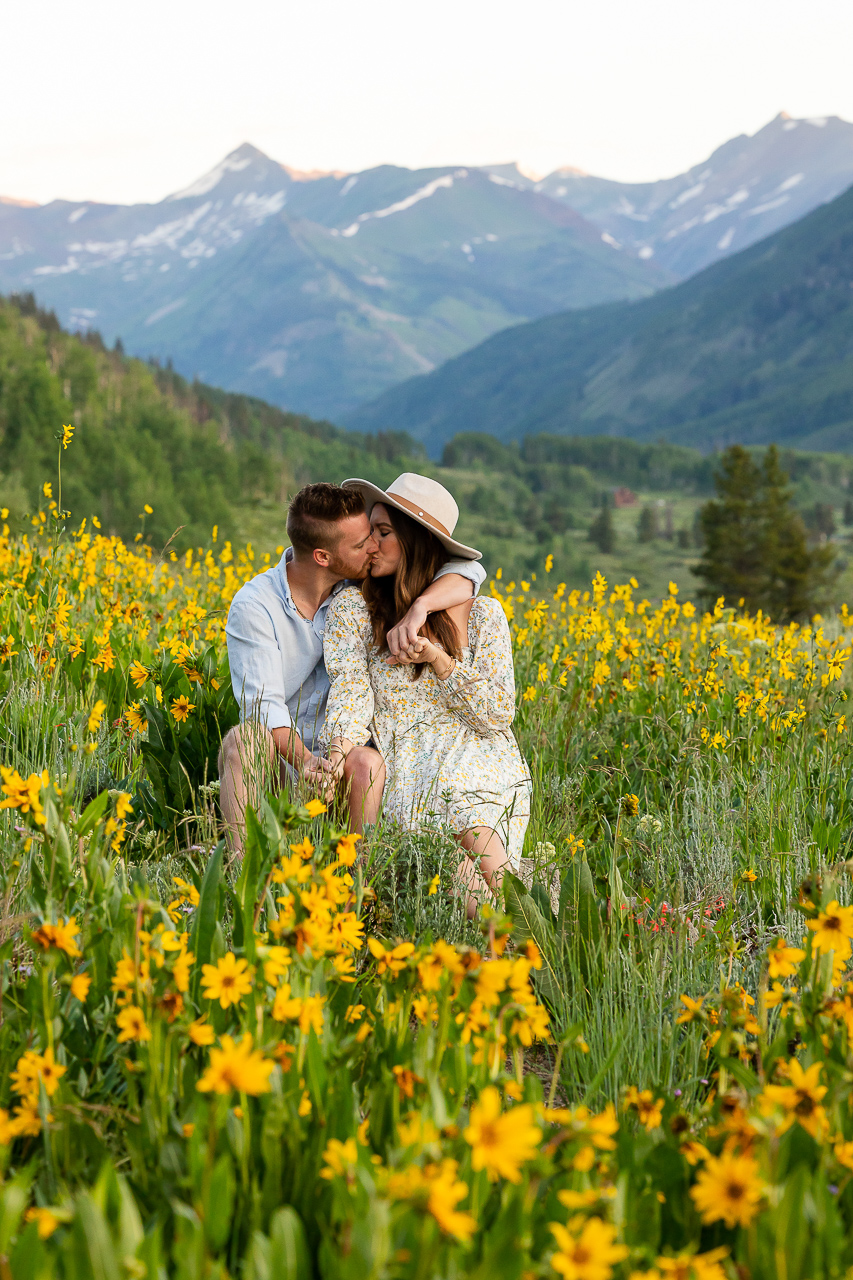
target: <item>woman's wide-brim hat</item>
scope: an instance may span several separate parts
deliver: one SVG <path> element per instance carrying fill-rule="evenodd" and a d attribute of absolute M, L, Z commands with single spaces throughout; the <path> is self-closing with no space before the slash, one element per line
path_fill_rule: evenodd
<path fill-rule="evenodd" d="M 358 489 L 362 494 L 368 515 L 375 504 L 382 503 L 403 512 L 436 536 L 447 550 L 460 559 L 480 560 L 483 553 L 456 540 L 452 536 L 459 517 L 459 509 L 453 497 L 446 488 L 431 478 L 414 473 L 402 473 L 385 491 L 367 480 L 352 478 L 344 480 L 342 486 Z"/>

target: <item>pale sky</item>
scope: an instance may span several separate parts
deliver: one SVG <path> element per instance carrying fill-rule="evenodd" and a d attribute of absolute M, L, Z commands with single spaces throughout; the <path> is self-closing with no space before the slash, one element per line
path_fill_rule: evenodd
<path fill-rule="evenodd" d="M 354 171 L 385 162 L 415 167 L 516 161 L 543 174 L 563 164 L 621 180 L 647 180 L 679 173 L 736 133 L 753 133 L 784 108 L 793 116 L 853 115 L 853 4 L 848 0 L 514 0 L 167 0 L 0 0 L 0 194 L 43 202 L 55 197 L 125 202 L 154 201 L 184 186 L 246 140 L 293 168 Z"/>

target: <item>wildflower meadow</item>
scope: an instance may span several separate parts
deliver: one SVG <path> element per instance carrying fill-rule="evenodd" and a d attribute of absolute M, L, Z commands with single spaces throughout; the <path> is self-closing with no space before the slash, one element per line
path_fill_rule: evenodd
<path fill-rule="evenodd" d="M 18 1279 L 407 1280 L 564 1277 L 568 1280 L 812 1280 L 853 1275 L 853 913 L 849 881 L 852 788 L 848 696 L 853 621 L 847 612 L 781 627 L 723 600 L 705 612 L 674 582 L 663 600 L 642 599 L 635 580 L 568 591 L 548 557 L 534 581 L 490 581 L 509 618 L 516 652 L 518 738 L 534 773 L 534 806 L 522 872 L 470 923 L 453 891 L 457 852 L 437 813 L 422 831 L 403 833 L 382 822 L 359 840 L 336 807 L 307 794 L 268 794 L 248 815 L 245 858 L 234 860 L 221 837 L 216 762 L 221 737 L 236 720 L 223 634 L 228 605 L 238 587 L 282 552 L 235 548 L 213 530 L 207 546 L 156 553 L 144 542 L 146 507 L 136 544 L 105 535 L 95 519 L 67 529 L 60 491 L 50 485 L 26 535 L 0 522 L 0 837 L 0 1274 Z"/>

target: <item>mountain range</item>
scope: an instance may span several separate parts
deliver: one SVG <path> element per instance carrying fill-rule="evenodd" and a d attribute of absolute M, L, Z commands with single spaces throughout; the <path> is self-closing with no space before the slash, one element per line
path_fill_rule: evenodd
<path fill-rule="evenodd" d="M 781 227 L 838 194 L 853 180 L 853 126 L 839 119 L 799 121 L 780 116 L 755 135 L 732 140 L 686 174 L 656 183 L 626 185 L 563 168 L 537 182 L 512 165 L 414 170 L 385 165 L 356 174 L 299 174 L 245 144 L 196 182 L 158 203 L 127 206 L 58 201 L 42 206 L 0 198 L 0 292 L 32 292 L 71 329 L 97 329 L 110 344 L 119 337 L 131 353 L 171 360 L 179 372 L 298 411 L 347 421 L 389 388 L 424 373 L 519 322 L 620 300 L 640 300 Z"/>
<path fill-rule="evenodd" d="M 246 144 L 192 185 L 155 205 L 113 206 L 59 202 L 36 208 L 0 204 L 0 291 L 31 291 L 73 329 L 97 328 L 109 343 L 120 335 L 127 351 L 172 360 L 180 373 L 333 419 L 414 373 L 423 372 L 518 320 L 616 298 L 646 296 L 674 278 L 663 269 L 608 245 L 599 230 L 572 209 L 542 194 L 508 185 L 477 169 L 407 170 L 386 165 L 355 176 L 295 174 Z"/>
<path fill-rule="evenodd" d="M 680 443 L 705 450 L 735 442 L 758 444 L 773 441 L 803 449 L 853 451 L 853 193 L 852 189 L 793 224 L 674 287 L 639 302 L 607 305 L 545 318 L 504 331 L 428 376 L 410 380 L 352 416 L 349 425 L 372 432 L 391 423 L 422 441 L 434 454 L 458 431 L 488 432 L 505 441 L 541 432 L 585 436 L 601 434 Z"/>
<path fill-rule="evenodd" d="M 535 183 L 513 167 L 512 180 L 572 206 L 625 251 L 659 263 L 684 280 L 724 256 L 745 248 L 838 196 L 853 182 L 853 125 L 836 117 L 793 119 L 783 112 L 753 136 L 741 135 L 720 146 L 707 160 L 676 177 L 648 183 L 630 184 L 603 179 L 566 167 Z"/>

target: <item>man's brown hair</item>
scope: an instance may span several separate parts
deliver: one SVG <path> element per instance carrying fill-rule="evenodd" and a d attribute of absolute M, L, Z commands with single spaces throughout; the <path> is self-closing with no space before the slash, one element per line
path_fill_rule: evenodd
<path fill-rule="evenodd" d="M 287 532 L 295 552 L 304 555 L 310 555 L 316 548 L 333 552 L 340 541 L 341 533 L 335 527 L 339 520 L 362 513 L 365 509 L 362 495 L 354 488 L 345 488 L 329 483 L 322 482 L 306 485 L 297 492 L 290 503 L 286 524 Z"/>

